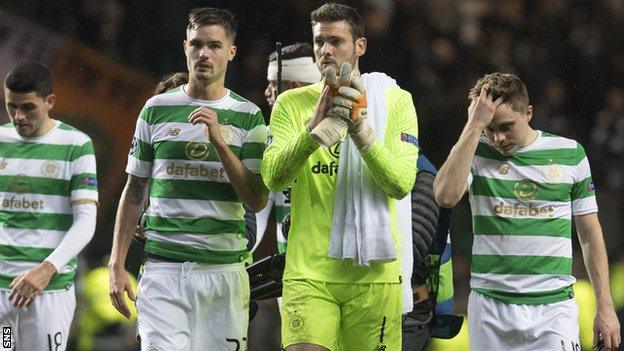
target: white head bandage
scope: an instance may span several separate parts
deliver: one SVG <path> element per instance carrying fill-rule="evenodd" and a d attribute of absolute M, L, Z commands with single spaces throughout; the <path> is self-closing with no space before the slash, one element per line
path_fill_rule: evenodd
<path fill-rule="evenodd" d="M 317 67 L 312 58 L 313 57 L 303 57 L 292 59 L 288 59 L 282 60 L 282 81 L 297 81 L 307 83 L 318 83 L 321 79 L 321 75 Z M 267 74 L 267 80 L 272 81 L 277 81 L 277 72 L 278 70 L 277 61 L 271 61 L 269 64 Z"/>

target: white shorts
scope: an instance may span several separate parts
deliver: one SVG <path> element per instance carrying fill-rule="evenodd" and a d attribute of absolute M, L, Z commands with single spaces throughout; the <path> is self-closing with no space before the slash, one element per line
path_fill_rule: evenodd
<path fill-rule="evenodd" d="M 546 351 L 580 351 L 579 340 L 578 305 L 574 299 L 551 304 L 531 305 L 521 305 L 504 303 L 471 290 L 468 306 L 468 328 L 470 340 L 470 350 L 475 351 L 489 351 L 494 350 L 517 351 L 531 351 L 535 350 Z"/>
<path fill-rule="evenodd" d="M 141 350 L 183 351 L 222 350 L 243 351 L 247 350 L 247 334 L 250 296 L 248 275 L 242 263 L 223 265 L 210 265 L 187 262 L 183 263 L 159 262 L 148 260 L 144 266 L 144 272 L 139 282 L 137 300 L 139 334 L 141 341 Z"/>
<path fill-rule="evenodd" d="M 76 306 L 76 302 L 74 286 L 72 285 L 68 290 L 44 292 L 35 298 L 30 307 L 15 308 L 9 300 L 10 290 L 0 290 L 0 327 L 3 333 L 3 343 L 0 349 L 5 350 L 23 351 L 42 350 L 62 351 L 66 349 L 67 341 Z M 11 337 L 10 343 L 5 344 L 4 336 L 8 335 L 6 331 L 10 331 Z"/>

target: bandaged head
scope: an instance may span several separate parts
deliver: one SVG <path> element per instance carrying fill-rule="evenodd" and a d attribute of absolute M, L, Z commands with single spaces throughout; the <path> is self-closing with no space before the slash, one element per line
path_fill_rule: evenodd
<path fill-rule="evenodd" d="M 286 59 L 282 60 L 282 81 L 296 81 L 304 83 L 318 83 L 321 79 L 321 75 L 317 67 L 314 62 L 312 57 L 298 57 L 300 58 Z M 267 81 L 277 81 L 277 74 L 278 68 L 277 61 L 270 61 L 267 72 Z"/>

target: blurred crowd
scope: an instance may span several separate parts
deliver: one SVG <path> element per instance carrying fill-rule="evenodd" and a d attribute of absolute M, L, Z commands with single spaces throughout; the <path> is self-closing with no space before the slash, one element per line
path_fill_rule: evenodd
<path fill-rule="evenodd" d="M 578 139 L 585 147 L 591 162 L 609 254 L 612 261 L 624 260 L 624 237 L 620 236 L 624 223 L 624 137 L 624 41 L 618 38 L 624 37 L 624 0 L 505 0 L 362 0 L 358 1 L 338 1 L 360 8 L 366 22 L 368 50 L 360 62 L 362 72 L 382 71 L 394 77 L 401 86 L 412 93 L 419 118 L 420 142 L 429 157 L 438 165 L 444 160 L 465 122 L 468 90 L 483 73 L 498 71 L 517 73 L 527 85 L 534 109 L 533 126 L 562 136 Z M 266 116 L 270 113 L 263 94 L 266 83 L 267 55 L 274 50 L 276 40 L 288 44 L 298 41 L 311 41 L 309 13 L 324 1 L 313 0 L 145 1 L 100 0 L 8 1 L 5 7 L 53 30 L 65 33 L 132 68 L 159 78 L 166 73 L 186 70 L 182 46 L 188 9 L 199 6 L 218 6 L 232 9 L 239 21 L 238 56 L 229 68 L 226 86 L 261 106 Z M 458 290 L 467 289 L 467 266 L 460 263 L 470 249 L 463 236 L 470 230 L 469 214 L 464 204 L 455 212 L 453 241 L 459 255 L 455 264 Z M 133 118 L 138 111 L 132 111 L 127 118 Z"/>
<path fill-rule="evenodd" d="M 527 84 L 535 109 L 534 126 L 554 133 L 579 139 L 592 155 L 596 180 L 602 188 L 619 191 L 624 187 L 623 161 L 624 147 L 624 42 L 616 38 L 624 37 L 624 2 L 617 0 L 559 0 L 537 1 L 515 0 L 361 0 L 343 2 L 360 8 L 367 24 L 368 50 L 361 63 L 363 71 L 383 71 L 396 78 L 401 86 L 412 92 L 419 112 L 422 140 L 435 160 L 442 159 L 464 122 L 467 91 L 484 72 L 501 71 L 518 73 Z M 238 55 L 229 72 L 229 86 L 268 111 L 262 95 L 266 81 L 266 57 L 274 49 L 274 42 L 310 41 L 309 12 L 323 2 L 316 0 L 270 0 L 255 2 L 241 0 L 160 2 L 108 0 L 62 0 L 56 1 L 24 0 L 7 5 L 41 24 L 76 37 L 107 55 L 136 69 L 158 77 L 171 72 L 186 69 L 181 45 L 188 10 L 196 6 L 222 6 L 234 10 L 239 22 Z"/>
<path fill-rule="evenodd" d="M 579 140 L 588 148 L 596 182 L 601 192 L 622 194 L 624 184 L 624 41 L 616 39 L 624 36 L 624 2 L 617 0 L 557 0 L 539 1 L 517 0 L 361 0 L 343 2 L 360 8 L 367 24 L 368 51 L 361 61 L 362 71 L 383 71 L 396 78 L 399 84 L 413 94 L 419 116 L 421 141 L 435 162 L 443 160 L 465 120 L 468 90 L 483 73 L 495 71 L 516 72 L 526 82 L 535 108 L 534 127 Z M 263 97 L 267 56 L 274 48 L 275 40 L 287 44 L 296 41 L 310 41 L 309 12 L 323 2 L 316 0 L 268 0 L 260 2 L 242 0 L 161 2 L 108 0 L 63 0 L 55 1 L 23 0 L 7 6 L 46 26 L 68 34 L 135 69 L 157 77 L 186 68 L 181 45 L 188 10 L 196 6 L 222 6 L 234 10 L 239 22 L 238 55 L 228 74 L 228 85 L 269 112 Z"/>

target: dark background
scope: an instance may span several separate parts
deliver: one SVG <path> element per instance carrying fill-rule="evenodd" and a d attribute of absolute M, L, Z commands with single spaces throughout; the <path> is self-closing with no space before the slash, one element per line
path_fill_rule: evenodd
<path fill-rule="evenodd" d="M 482 74 L 495 71 L 516 73 L 526 82 L 534 110 L 533 127 L 578 140 L 585 146 L 593 171 L 609 255 L 612 262 L 623 261 L 624 129 L 624 29 L 624 2 L 616 0 L 584 1 L 560 0 L 541 1 L 447 0 L 372 0 L 368 1 L 341 1 L 361 9 L 367 25 L 368 51 L 359 63 L 363 72 L 382 71 L 395 78 L 402 87 L 412 93 L 419 119 L 419 139 L 424 151 L 437 166 L 441 165 L 466 121 L 467 92 Z M 139 96 L 148 96 L 153 84 L 164 74 L 187 70 L 182 49 L 188 10 L 200 6 L 217 6 L 231 9 L 238 19 L 237 56 L 228 69 L 226 86 L 259 105 L 268 119 L 270 112 L 263 95 L 266 84 L 267 57 L 278 40 L 287 45 L 296 41 L 312 42 L 308 14 L 323 2 L 308 0 L 286 1 L 188 1 L 59 0 L 55 1 L 0 1 L 0 12 L 6 11 L 48 31 L 84 45 L 95 53 L 144 78 Z M 96 151 L 104 159 L 97 164 L 110 177 L 122 180 L 110 183 L 110 199 L 102 203 L 104 219 L 99 222 L 96 237 L 87 249 L 85 258 L 89 266 L 99 265 L 110 250 L 113 217 L 125 175 L 121 169 L 111 169 L 109 162 L 116 158 L 125 161 L 126 154 L 112 154 L 102 150 L 115 143 L 129 143 L 128 137 L 103 136 L 99 141 L 95 135 Z M 465 199 L 454 211 L 452 232 L 457 310 L 465 313 L 468 286 L 468 259 L 470 247 L 470 218 Z M 258 255 L 272 251 L 274 238 L 269 234 Z M 575 275 L 585 277 L 582 260 L 575 256 Z M 125 117 L 134 123 L 138 109 L 125 111 Z M 89 121 L 74 117 L 73 122 L 80 128 Z M 139 259 L 131 258 L 133 270 Z M 580 252 L 575 239 L 575 252 Z"/>

